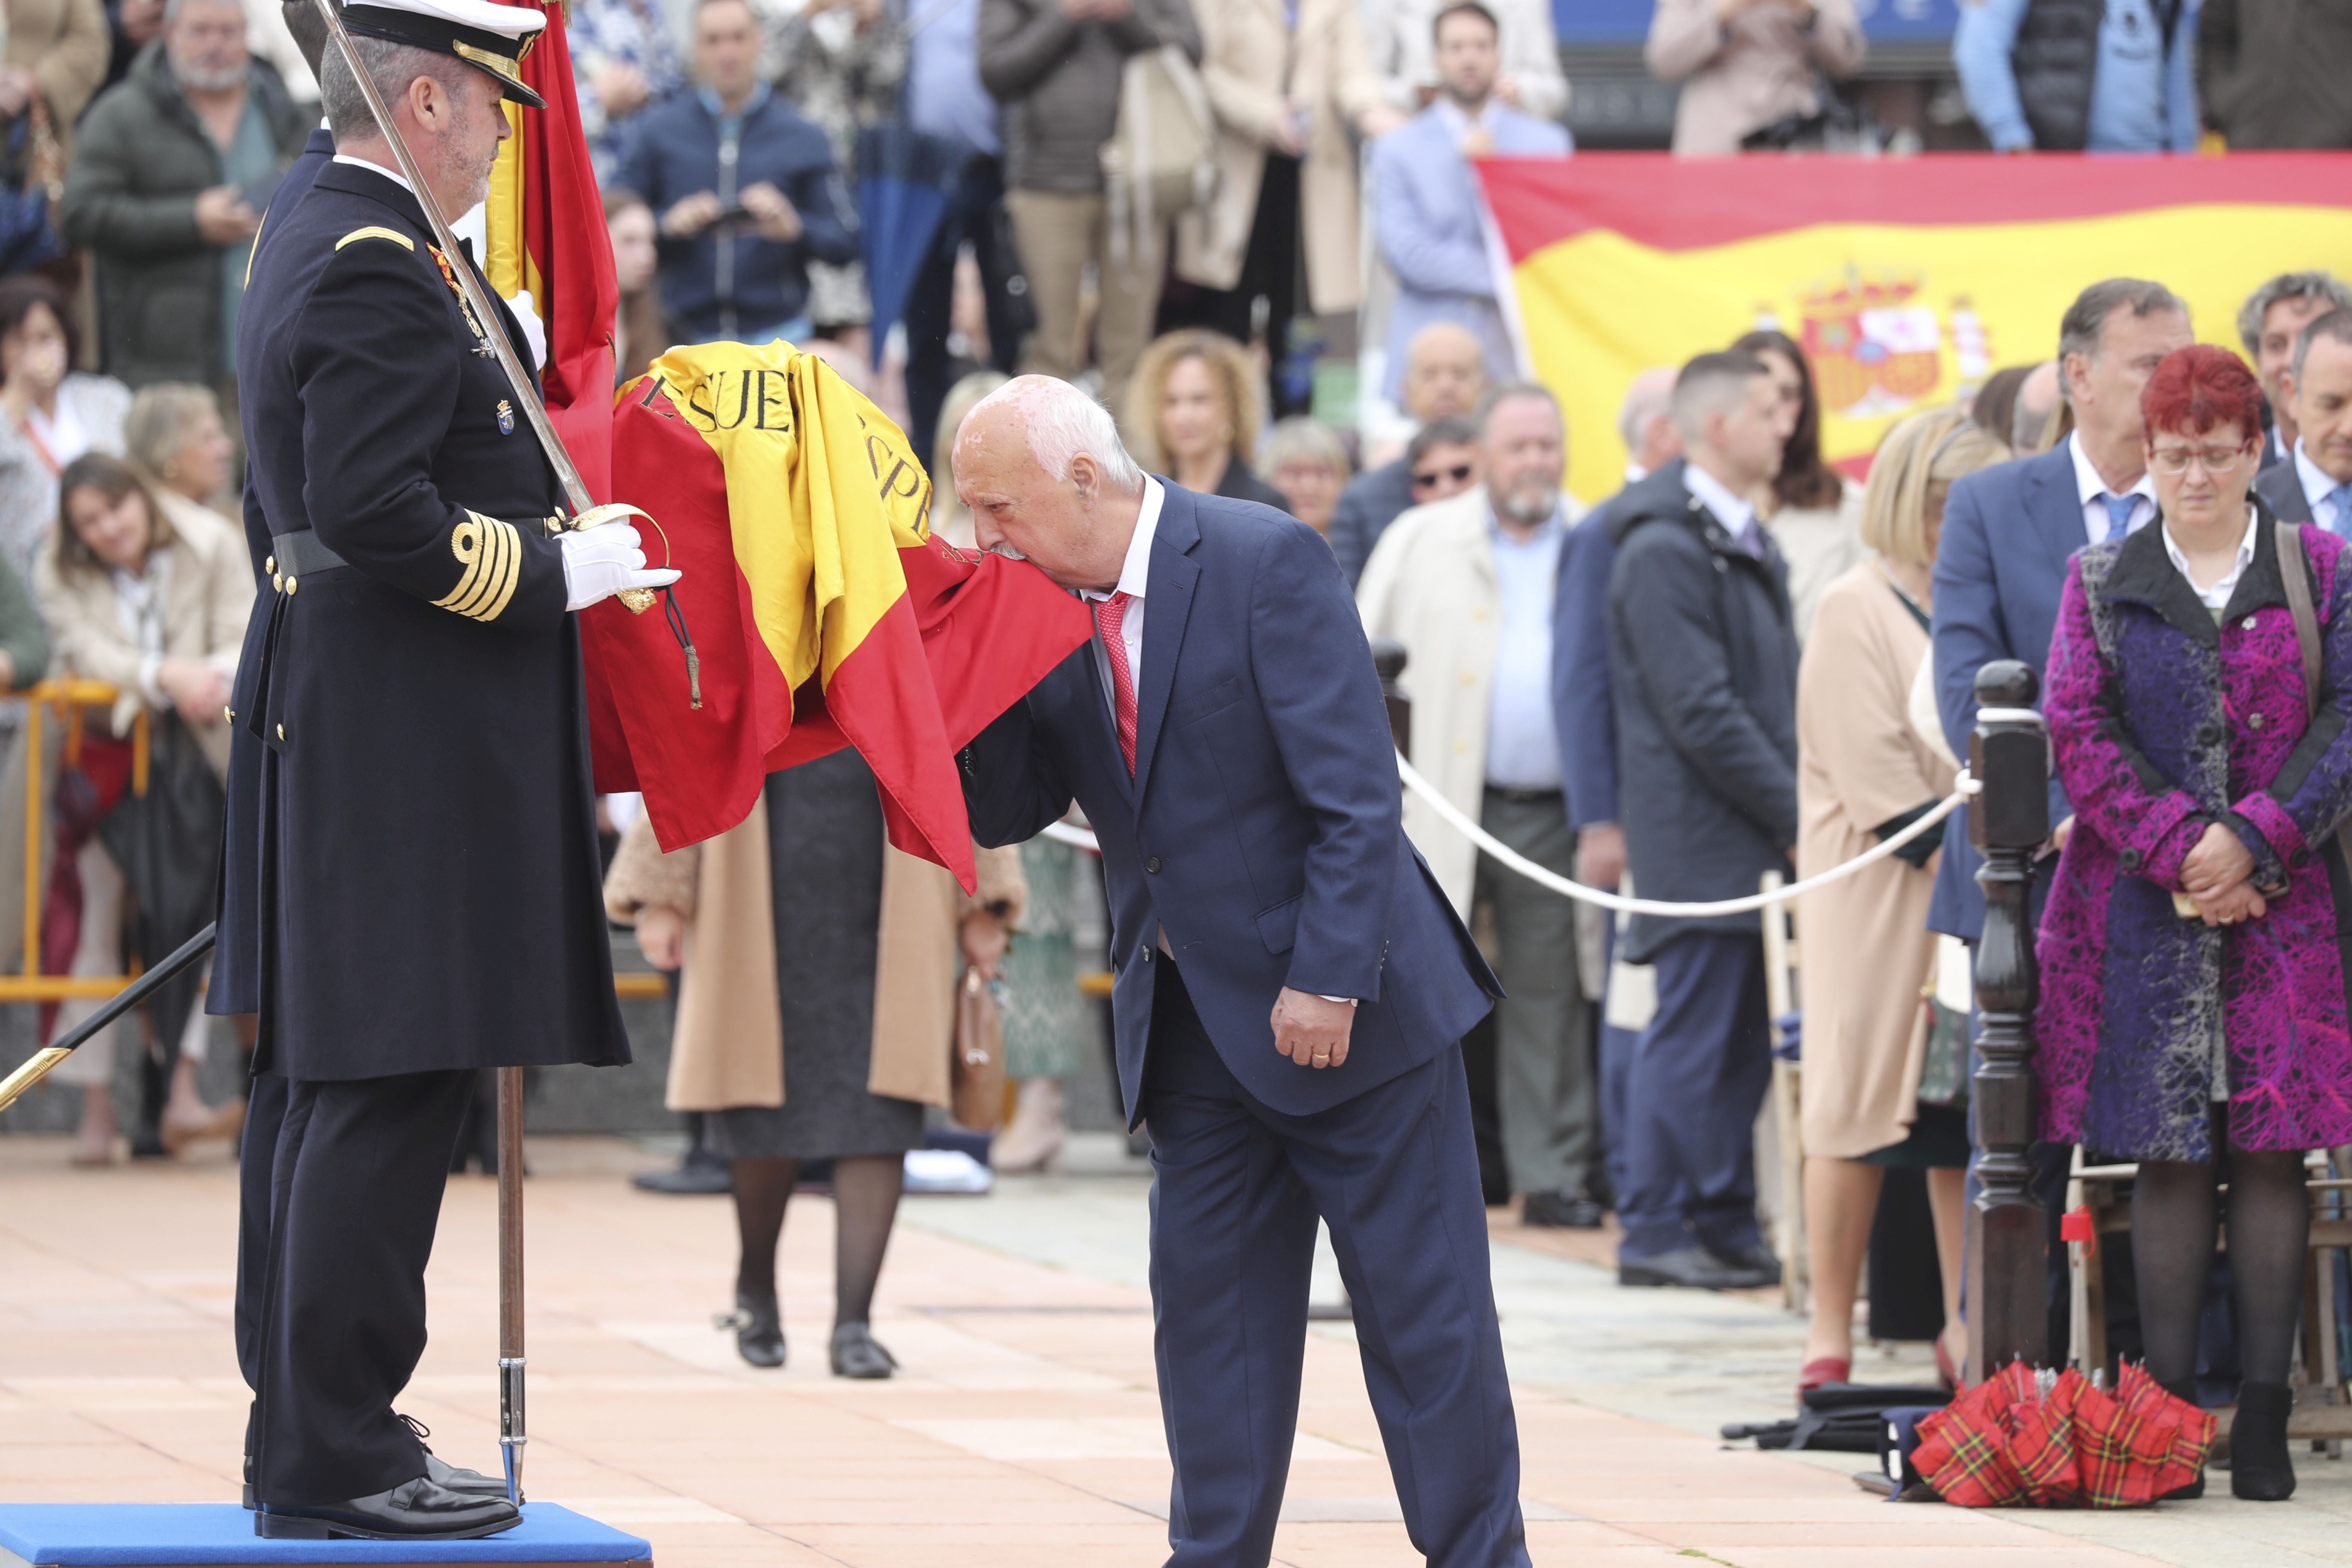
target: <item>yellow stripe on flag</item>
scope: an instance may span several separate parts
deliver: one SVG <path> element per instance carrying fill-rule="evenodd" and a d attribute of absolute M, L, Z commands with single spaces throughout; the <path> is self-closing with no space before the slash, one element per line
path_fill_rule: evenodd
<path fill-rule="evenodd" d="M 672 405 L 707 440 L 724 468 L 735 559 L 749 588 L 754 623 L 771 656 L 794 688 L 819 672 L 827 680 L 907 590 L 898 549 L 928 540 L 930 480 L 898 426 L 816 356 L 779 341 L 758 346 L 724 342 L 674 348 L 650 367 Z M 856 516 L 835 498 L 854 498 Z"/>
<path fill-rule="evenodd" d="M 2117 275 L 2161 279 L 2189 303 L 2198 338 L 2242 352 L 2233 320 L 2241 300 L 2276 273 L 2320 267 L 2352 276 L 2352 208 L 2212 203 L 2155 207 L 2064 221 L 1956 224 L 1831 223 L 1795 227 L 1714 246 L 1674 250 L 1649 247 L 1610 229 L 1591 229 L 1533 252 L 1514 272 L 1522 320 L 1537 375 L 1560 395 L 1571 434 L 1569 488 L 1590 502 L 1621 487 L 1624 457 L 1612 428 L 1630 381 L 1649 366 L 1677 364 L 1759 326 L 1776 326 L 1805 345 L 1823 396 L 1823 453 L 1833 463 L 1867 458 L 1894 420 L 1974 388 L 1992 368 L 2053 358 L 2062 313 L 2087 283 Z"/>

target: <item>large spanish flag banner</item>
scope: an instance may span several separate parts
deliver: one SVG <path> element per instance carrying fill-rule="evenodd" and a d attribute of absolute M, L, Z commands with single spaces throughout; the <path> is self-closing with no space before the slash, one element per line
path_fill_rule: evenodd
<path fill-rule="evenodd" d="M 1850 471 L 1861 471 L 1888 426 L 1906 413 L 1959 396 L 1996 367 L 2052 358 L 2063 310 L 2085 284 L 2118 274 L 2162 280 L 2189 302 L 2198 338 L 2241 351 L 2233 322 L 2241 300 L 2277 273 L 2321 267 L 2352 278 L 2352 155 L 2295 153 L 2147 158 L 1942 154 L 1906 159 L 1756 156 L 1714 160 L 1590 153 L 1559 159 L 1491 159 L 1478 166 L 1513 274 L 1522 328 L 1536 374 L 1561 396 L 1570 429 L 1570 489 L 1595 501 L 1621 486 L 1624 458 L 1612 428 L 1627 384 L 1645 367 L 1676 364 L 1760 325 L 1776 326 L 1806 346 L 1822 395 L 1824 454 Z"/>
<path fill-rule="evenodd" d="M 547 349 L 541 377 L 551 418 L 593 498 L 607 499 L 614 376 L 612 332 L 618 304 L 618 289 L 602 200 L 582 126 L 566 37 L 564 4 L 514 0 L 544 10 L 547 26 L 520 65 L 521 80 L 545 99 L 543 110 L 502 102 L 511 131 L 494 164 L 485 215 L 484 278 L 505 298 L 528 290 L 545 331 Z"/>
<path fill-rule="evenodd" d="M 672 350 L 622 392 L 613 427 L 614 494 L 654 517 L 639 523 L 651 560 L 682 569 L 675 594 L 699 658 L 699 707 L 672 629 L 658 608 L 637 616 L 614 600 L 583 615 L 597 788 L 642 791 L 658 842 L 670 850 L 735 826 L 759 801 L 764 775 L 854 744 L 876 773 L 891 842 L 953 870 L 969 892 L 975 870 L 955 752 L 1093 634 L 1081 604 L 1025 562 L 959 552 L 929 534 L 931 483 L 898 427 L 818 357 L 780 342 L 760 346 L 724 342 Z"/>

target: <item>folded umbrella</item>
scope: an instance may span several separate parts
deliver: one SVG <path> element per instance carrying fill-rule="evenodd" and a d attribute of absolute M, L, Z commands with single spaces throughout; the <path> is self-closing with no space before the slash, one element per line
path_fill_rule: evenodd
<path fill-rule="evenodd" d="M 915 279 L 928 258 L 951 195 L 974 152 L 961 142 L 897 123 L 868 127 L 859 132 L 856 153 L 857 175 L 856 199 L 871 310 L 870 338 L 873 365 L 879 369 L 889 329 L 902 318 Z"/>

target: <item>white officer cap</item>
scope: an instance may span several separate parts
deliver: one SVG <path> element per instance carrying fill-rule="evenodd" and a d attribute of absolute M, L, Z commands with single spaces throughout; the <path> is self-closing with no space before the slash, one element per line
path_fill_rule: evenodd
<path fill-rule="evenodd" d="M 375 37 L 454 56 L 499 79 L 506 99 L 534 108 L 545 107 L 543 99 L 521 81 L 520 67 L 547 24 L 544 13 L 533 6 L 496 4 L 491 0 L 348 0 L 341 12 L 346 29 L 353 35 Z"/>

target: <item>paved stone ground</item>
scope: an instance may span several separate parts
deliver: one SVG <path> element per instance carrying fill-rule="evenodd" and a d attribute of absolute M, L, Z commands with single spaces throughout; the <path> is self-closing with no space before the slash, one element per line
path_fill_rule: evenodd
<path fill-rule="evenodd" d="M 532 1144 L 530 1490 L 652 1538 L 661 1564 L 1030 1565 L 1080 1568 L 1158 1563 L 1169 1474 L 1152 1389 L 1142 1180 L 1101 1140 L 1072 1160 L 1104 1173 L 1006 1181 L 987 1199 L 909 1199 L 877 1304 L 877 1329 L 906 1370 L 885 1384 L 832 1380 L 821 1363 L 830 1306 L 830 1208 L 822 1198 L 797 1200 L 787 1227 L 785 1297 L 794 1363 L 780 1373 L 745 1368 L 709 1317 L 728 1304 L 734 1237 L 724 1200 L 643 1197 L 618 1179 L 657 1157 L 615 1139 L 549 1139 Z M 1617 1290 L 1591 1237 L 1537 1239 L 1500 1217 L 1496 1275 L 1520 1415 L 1531 1550 L 1537 1561 L 1624 1568 L 1703 1562 L 1739 1568 L 1864 1568 L 1899 1550 L 1906 1568 L 2126 1568 L 2131 1565 L 2352 1563 L 2352 1487 L 2315 1461 L 2295 1503 L 2266 1510 L 2221 1500 L 2126 1515 L 2004 1516 L 1874 1502 L 1845 1479 L 1858 1459 L 1759 1454 L 1716 1439 L 1718 1422 L 1784 1409 L 1798 1343 L 1795 1325 L 1768 1302 Z M 173 1166 L 68 1173 L 56 1138 L 0 1138 L 0 1500 L 216 1500 L 233 1497 L 245 1399 L 228 1342 L 235 1172 L 217 1148 Z M 1315 1329 L 1277 1561 L 1305 1568 L 1412 1564 L 1345 1323 Z M 494 1468 L 494 1185 L 463 1177 L 451 1184 L 431 1281 L 435 1337 L 404 1407 L 436 1428 L 436 1447 L 459 1462 Z"/>

